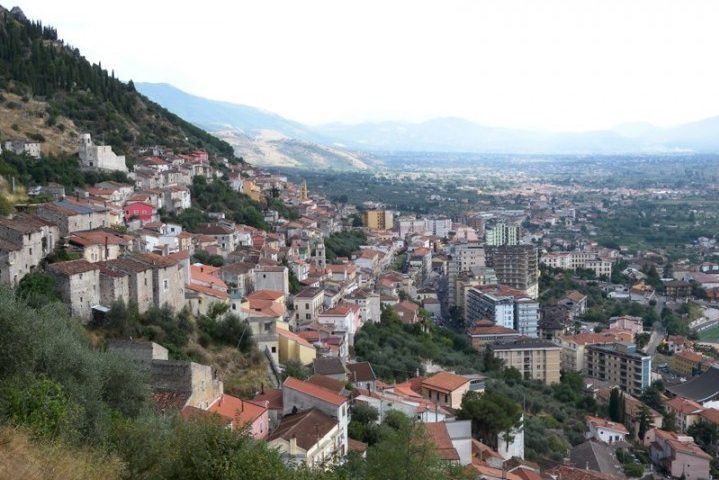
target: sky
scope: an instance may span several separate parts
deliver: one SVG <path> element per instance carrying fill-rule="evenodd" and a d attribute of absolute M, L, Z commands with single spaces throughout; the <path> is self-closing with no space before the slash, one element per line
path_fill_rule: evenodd
<path fill-rule="evenodd" d="M 254 106 L 309 124 L 390 120 L 417 121 L 446 116 L 462 117 L 484 125 L 557 131 L 579 131 L 610 128 L 621 123 L 644 122 L 667 126 L 719 115 L 719 64 L 716 60 L 716 47 L 719 43 L 719 2 L 686 0 L 434 0 L 262 0 L 248 1 L 124 0 L 120 3 L 93 0 L 15 0 L 27 16 L 58 28 L 59 36 L 123 80 L 170 83 L 192 94 Z"/>

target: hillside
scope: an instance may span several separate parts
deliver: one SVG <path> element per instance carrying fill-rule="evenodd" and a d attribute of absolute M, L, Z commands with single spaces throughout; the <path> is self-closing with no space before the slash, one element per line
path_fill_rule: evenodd
<path fill-rule="evenodd" d="M 264 166 L 343 170 L 365 170 L 370 168 L 369 155 L 362 155 L 340 148 L 307 142 L 287 137 L 273 130 L 262 130 L 254 136 L 250 136 L 239 130 L 221 130 L 213 133 L 234 147 L 235 154 L 250 163 Z"/>
<path fill-rule="evenodd" d="M 162 144 L 179 150 L 197 148 L 204 148 L 216 154 L 232 157 L 233 151 L 229 145 L 159 106 L 136 91 L 132 81 L 123 83 L 100 65 L 91 64 L 79 52 L 59 39 L 55 29 L 27 19 L 19 9 L 8 10 L 0 6 L 0 138 L 36 138 L 44 143 L 43 148 L 47 153 L 74 152 L 78 132 L 87 131 L 104 143 L 110 144 L 118 153 L 128 153 L 134 145 Z"/>
<path fill-rule="evenodd" d="M 286 119 L 279 115 L 249 106 L 213 100 L 190 94 L 168 84 L 137 83 L 137 90 L 174 113 L 200 127 L 206 129 L 233 146 L 236 155 L 251 163 L 264 166 L 343 170 L 363 170 L 368 169 L 372 160 L 369 155 L 362 155 L 334 145 L 331 139 L 322 136 L 298 122 Z"/>

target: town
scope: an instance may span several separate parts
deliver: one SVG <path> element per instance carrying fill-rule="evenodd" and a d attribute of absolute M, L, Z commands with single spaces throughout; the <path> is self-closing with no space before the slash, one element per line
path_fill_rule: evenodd
<path fill-rule="evenodd" d="M 16 7 L 0 13 L 0 479 L 507 480 L 709 480 L 719 477 L 719 149 L 716 117 L 706 117 L 710 94 L 701 99 L 702 109 L 650 117 L 658 123 L 612 125 L 652 109 L 632 102 L 646 97 L 669 113 L 671 96 L 688 103 L 694 87 L 670 96 L 661 71 L 626 96 L 632 76 L 621 74 L 622 89 L 604 91 L 610 76 L 592 87 L 605 60 L 635 49 L 630 35 L 612 52 L 613 33 L 595 32 L 599 9 L 587 19 L 564 4 L 559 11 L 591 36 L 515 7 L 502 24 L 497 5 L 456 9 L 358 5 L 355 11 L 292 3 L 262 11 L 265 1 L 203 6 L 203 11 L 143 4 L 141 16 L 131 3 L 98 8 L 43 7 L 89 55 Z M 238 102 L 250 94 L 248 101 L 306 114 L 302 122 Z M 415 112 L 406 119 L 346 123 L 350 118 L 381 118 L 394 112 Z M 675 65 L 688 47 L 661 51 L 662 65 Z M 647 16 L 626 11 L 633 35 Z M 585 58 L 592 58 L 588 78 L 574 77 Z M 667 25 L 687 13 L 663 11 Z M 535 76 L 558 65 L 550 83 Z M 546 53 L 562 51 L 563 59 L 547 64 Z M 564 81 L 586 88 L 578 99 Z M 556 34 L 556 43 L 542 44 L 545 30 Z M 713 78 L 683 65 L 693 79 Z M 516 52 L 496 47 L 520 39 Z M 671 46 L 694 38 L 676 33 Z M 650 95 L 649 83 L 661 92 L 661 102 Z M 269 24 L 279 11 L 287 22 Z M 407 23 L 408 11 L 424 16 Z"/>
<path fill-rule="evenodd" d="M 82 135 L 77 149 L 82 169 L 126 174 L 127 182 L 108 180 L 70 191 L 57 184 L 34 185 L 27 193 L 35 201 L 15 206 L 17 212 L 0 219 L 0 277 L 4 285 L 32 291 L 34 285 L 53 285 L 55 293 L 88 328 L 107 333 L 107 350 L 124 356 L 150 372 L 153 403 L 158 411 L 188 418 L 217 415 L 232 430 L 245 431 L 279 452 L 285 464 L 325 470 L 343 465 L 350 454 L 363 456 L 375 441 L 371 425 L 387 423 L 397 413 L 421 424 L 442 462 L 462 468 L 473 478 L 506 479 L 554 475 L 578 479 L 637 478 L 649 474 L 694 480 L 711 478 L 719 435 L 719 352 L 699 334 L 719 329 L 719 308 L 712 303 L 719 291 L 719 265 L 708 261 L 667 264 L 665 251 L 628 252 L 593 242 L 588 227 L 602 204 L 572 201 L 569 194 L 544 189 L 528 190 L 510 207 L 469 208 L 457 219 L 435 214 L 419 216 L 391 210 L 378 201 L 355 205 L 333 201 L 279 174 L 197 150 L 181 154 L 160 146 L 138 147 L 132 173 L 110 147 L 95 145 L 90 134 Z M 235 321 L 256 352 L 253 379 L 242 370 L 218 372 L 218 365 L 202 362 L 203 354 L 181 354 L 183 346 L 162 335 L 128 334 L 127 318 L 117 318 L 129 309 L 148 318 L 161 311 L 219 325 Z M 223 211 L 206 211 L 208 222 L 191 222 L 184 216 L 196 203 L 192 190 L 219 182 L 263 207 L 264 229 L 234 221 Z M 454 341 L 433 353 L 423 347 L 409 355 L 391 338 L 390 328 L 419 340 L 443 330 Z M 546 391 L 562 402 L 575 398 L 573 437 L 551 423 L 565 421 L 566 412 L 547 412 L 531 398 Z M 502 431 L 488 421 L 481 404 L 499 394 L 516 409 Z M 2 145 L 11 154 L 40 157 L 38 142 L 14 140 Z M 713 239 L 699 238 L 706 259 L 715 250 Z M 527 390 L 503 393 L 499 386 L 524 385 Z M 538 430 L 557 442 L 535 438 Z M 574 232 L 573 240 L 562 239 L 562 232 Z M 462 362 L 450 360 L 461 352 Z"/>

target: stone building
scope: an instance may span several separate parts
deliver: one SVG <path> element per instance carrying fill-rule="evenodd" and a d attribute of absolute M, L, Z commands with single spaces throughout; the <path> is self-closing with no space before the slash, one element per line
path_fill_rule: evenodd
<path fill-rule="evenodd" d="M 111 306 L 115 301 L 122 300 L 127 304 L 131 300 L 130 289 L 130 277 L 127 273 L 110 269 L 104 263 L 99 264 L 100 272 L 100 303 L 105 306 Z"/>
<path fill-rule="evenodd" d="M 181 310 L 185 303 L 185 285 L 190 281 L 185 276 L 185 270 L 180 262 L 170 257 L 157 255 L 152 253 L 145 253 L 133 256 L 132 258 L 149 266 L 152 270 L 152 287 L 155 307 L 160 307 L 166 304 L 175 310 Z"/>
<path fill-rule="evenodd" d="M 33 215 L 20 214 L 9 218 L 0 218 L 0 283 L 15 286 L 27 274 L 34 270 L 48 254 L 52 253 L 60 237 L 59 228 L 54 224 Z"/>
<path fill-rule="evenodd" d="M 42 218 L 58 225 L 61 235 L 65 236 L 69 233 L 94 229 L 110 226 L 110 217 L 108 208 L 78 202 L 65 198 L 65 199 L 41 205 L 38 209 L 37 215 Z"/>
<path fill-rule="evenodd" d="M 110 271 L 126 275 L 128 280 L 128 288 L 129 296 L 126 300 L 128 304 L 131 302 L 136 304 L 139 312 L 144 314 L 154 303 L 154 294 L 152 286 L 152 270 L 148 265 L 134 260 L 130 257 L 124 257 L 104 262 L 103 267 Z"/>
<path fill-rule="evenodd" d="M 89 133 L 84 133 L 80 135 L 79 155 L 81 166 L 88 168 L 126 172 L 128 171 L 124 156 L 119 156 L 114 153 L 111 146 L 106 145 L 100 146 L 94 144 Z"/>
<path fill-rule="evenodd" d="M 98 265 L 82 259 L 50 264 L 46 270 L 56 278 L 56 284 L 63 301 L 70 306 L 71 314 L 84 322 L 88 322 L 92 315 L 92 307 L 100 303 L 100 270 Z"/>
<path fill-rule="evenodd" d="M 285 295 L 289 295 L 289 279 L 287 267 L 281 266 L 261 265 L 254 270 L 254 285 L 256 290 L 271 290 L 283 292 Z"/>

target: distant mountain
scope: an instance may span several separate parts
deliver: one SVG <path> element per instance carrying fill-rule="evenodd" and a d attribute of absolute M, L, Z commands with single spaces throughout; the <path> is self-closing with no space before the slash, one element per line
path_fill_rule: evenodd
<path fill-rule="evenodd" d="M 422 122 L 383 121 L 354 124 L 334 123 L 317 126 L 308 126 L 253 107 L 206 99 L 183 92 L 168 84 L 137 84 L 138 90 L 188 121 L 214 132 L 221 132 L 218 136 L 235 144 L 238 154 L 249 156 L 248 160 L 271 165 L 284 162 L 297 167 L 316 168 L 357 168 L 353 163 L 372 164 L 372 160 L 360 152 L 408 151 L 526 154 L 641 154 L 681 152 L 719 153 L 719 116 L 670 128 L 660 128 L 644 122 L 626 123 L 607 130 L 580 132 L 548 132 L 484 126 L 464 119 L 452 117 L 437 118 Z M 343 159 L 347 156 L 354 158 L 346 166 Z M 266 152 L 253 159 L 252 152 Z"/>
<path fill-rule="evenodd" d="M 136 88 L 142 93 L 188 121 L 211 132 L 234 147 L 235 154 L 254 164 L 269 166 L 279 166 L 299 168 L 314 168 L 344 170 L 363 170 L 369 167 L 360 154 L 332 145 L 332 141 L 324 138 L 302 124 L 254 107 L 207 99 L 187 93 L 169 84 L 137 83 Z"/>
<path fill-rule="evenodd" d="M 216 131 L 228 129 L 241 131 L 248 135 L 257 134 L 264 130 L 273 130 L 287 137 L 298 139 L 310 140 L 313 136 L 304 125 L 284 118 L 279 115 L 249 106 L 208 99 L 187 93 L 167 83 L 135 83 L 137 90 L 146 96 L 184 119 L 210 131 Z"/>

